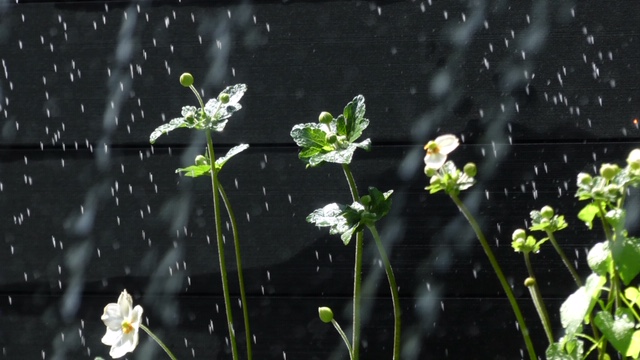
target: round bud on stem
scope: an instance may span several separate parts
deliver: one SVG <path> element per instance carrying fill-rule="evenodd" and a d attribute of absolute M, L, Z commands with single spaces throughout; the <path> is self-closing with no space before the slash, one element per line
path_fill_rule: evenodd
<path fill-rule="evenodd" d="M 474 177 L 477 173 L 477 167 L 475 163 L 471 162 L 465 164 L 463 170 L 466 175 L 470 177 Z"/>
<path fill-rule="evenodd" d="M 333 319 L 333 314 L 332 310 L 328 307 L 320 307 L 318 308 L 319 318 L 325 323 L 330 323 Z"/>
<path fill-rule="evenodd" d="M 425 166 L 424 171 L 425 175 L 429 177 L 432 177 L 436 175 L 437 171 L 437 170 L 432 168 L 428 166 Z"/>
<path fill-rule="evenodd" d="M 512 240 L 523 239 L 527 238 L 526 237 L 526 233 L 524 229 L 519 228 L 514 231 L 512 235 Z"/>
<path fill-rule="evenodd" d="M 589 185 L 592 181 L 592 177 L 590 174 L 586 173 L 579 173 L 577 177 L 577 181 L 578 185 Z"/>
<path fill-rule="evenodd" d="M 333 116 L 328 112 L 321 112 L 318 119 L 320 123 L 325 124 L 330 124 L 333 120 Z"/>
<path fill-rule="evenodd" d="M 361 197 L 360 202 L 363 206 L 368 207 L 371 203 L 372 200 L 370 196 L 368 195 L 366 195 Z"/>
<path fill-rule="evenodd" d="M 329 144 L 333 144 L 337 142 L 337 135 L 333 133 L 331 133 L 326 136 L 326 140 Z"/>
<path fill-rule="evenodd" d="M 619 167 L 615 164 L 611 164 L 605 163 L 600 168 L 600 175 L 607 180 L 611 180 L 619 171 Z"/>
<path fill-rule="evenodd" d="M 205 156 L 201 155 L 197 155 L 195 159 L 195 164 L 198 165 L 206 165 L 208 164 L 208 160 Z"/>
<path fill-rule="evenodd" d="M 230 101 L 230 97 L 229 94 L 225 93 L 223 93 L 219 95 L 219 100 L 222 104 L 226 104 Z"/>
<path fill-rule="evenodd" d="M 524 284 L 527 287 L 531 287 L 535 285 L 536 283 L 536 282 L 535 278 L 531 277 L 529 277 L 525 279 Z"/>
<path fill-rule="evenodd" d="M 554 210 L 552 207 L 548 206 L 544 206 L 540 211 L 541 216 L 546 219 L 551 219 L 554 215 Z"/>
<path fill-rule="evenodd" d="M 180 77 L 180 84 L 184 87 L 189 87 L 193 85 L 194 81 L 194 80 L 193 76 L 189 73 L 183 73 Z"/>

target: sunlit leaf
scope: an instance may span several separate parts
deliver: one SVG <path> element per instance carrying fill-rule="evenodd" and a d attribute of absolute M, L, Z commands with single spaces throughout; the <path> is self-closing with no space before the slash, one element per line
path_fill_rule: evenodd
<path fill-rule="evenodd" d="M 624 294 L 625 297 L 630 303 L 632 305 L 640 303 L 640 291 L 635 287 L 629 287 L 625 289 Z"/>
<path fill-rule="evenodd" d="M 585 222 L 589 229 L 592 229 L 592 224 L 593 220 L 598 213 L 599 212 L 599 208 L 595 203 L 591 203 L 587 205 L 578 213 L 578 218 L 584 222 Z"/>
<path fill-rule="evenodd" d="M 623 356 L 628 357 L 637 358 L 640 353 L 640 331 L 635 331 L 635 323 L 633 315 L 629 309 L 625 308 L 618 308 L 614 316 L 605 311 L 598 312 L 594 320 L 595 324 L 613 347 L 620 352 Z"/>
<path fill-rule="evenodd" d="M 606 278 L 592 273 L 587 279 L 585 285 L 581 287 L 568 297 L 562 305 L 560 309 L 561 322 L 565 332 L 565 336 L 568 340 L 572 339 L 581 328 L 583 322 L 588 313 L 592 310 L 605 282 L 606 284 Z"/>
<path fill-rule="evenodd" d="M 592 247 L 587 256 L 587 261 L 589 266 L 596 274 L 604 276 L 610 271 L 612 259 L 608 241 L 604 241 L 596 244 Z"/>
<path fill-rule="evenodd" d="M 229 159 L 250 147 L 249 146 L 248 144 L 241 144 L 232 148 L 223 156 L 217 159 L 216 158 L 215 165 L 217 170 L 220 170 Z"/>
<path fill-rule="evenodd" d="M 622 238 L 610 244 L 613 261 L 622 281 L 627 285 L 640 273 L 640 238 Z"/>
<path fill-rule="evenodd" d="M 547 348 L 545 356 L 547 360 L 582 360 L 584 349 L 584 345 L 582 341 L 575 339 L 565 342 L 564 338 L 557 342 L 552 344 Z"/>
<path fill-rule="evenodd" d="M 176 169 L 176 173 L 184 173 L 185 176 L 192 177 L 206 176 L 210 176 L 211 166 L 208 164 L 204 164 L 202 165 L 194 165 L 184 168 L 182 168 Z"/>

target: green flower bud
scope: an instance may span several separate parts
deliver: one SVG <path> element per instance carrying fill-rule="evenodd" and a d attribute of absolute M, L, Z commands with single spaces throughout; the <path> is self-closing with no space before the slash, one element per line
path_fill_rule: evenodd
<path fill-rule="evenodd" d="M 326 124 L 330 124 L 333 120 L 333 116 L 328 112 L 321 112 L 318 119 L 320 123 Z"/>
<path fill-rule="evenodd" d="M 430 179 L 430 185 L 435 185 L 440 183 L 441 181 L 440 177 L 436 176 L 432 176 Z"/>
<path fill-rule="evenodd" d="M 541 216 L 545 219 L 551 219 L 554 215 L 554 210 L 552 207 L 548 206 L 544 206 L 540 211 Z"/>
<path fill-rule="evenodd" d="M 221 95 L 220 93 L 218 100 L 223 104 L 227 104 L 229 102 L 230 98 L 229 94 L 227 93 L 222 93 Z"/>
<path fill-rule="evenodd" d="M 189 87 L 193 85 L 194 81 L 194 80 L 193 76 L 189 73 L 185 72 L 180 77 L 180 84 L 184 87 Z"/>
<path fill-rule="evenodd" d="M 474 177 L 477 173 L 477 167 L 475 163 L 470 162 L 466 164 L 465 163 L 463 170 L 466 175 L 470 177 Z"/>
<path fill-rule="evenodd" d="M 592 177 L 590 174 L 586 173 L 579 173 L 577 177 L 577 181 L 578 185 L 589 185 L 592 181 Z"/>
<path fill-rule="evenodd" d="M 636 170 L 640 169 L 640 149 L 633 149 L 629 154 L 627 160 L 628 165 L 629 165 L 632 170 Z"/>
<path fill-rule="evenodd" d="M 519 228 L 514 231 L 512 235 L 512 240 L 515 241 L 522 238 L 523 242 L 526 237 L 526 231 L 523 229 Z"/>
<path fill-rule="evenodd" d="M 195 157 L 195 164 L 198 165 L 206 165 L 209 163 L 207 158 L 206 157 L 202 155 L 199 155 Z"/>
<path fill-rule="evenodd" d="M 604 191 L 608 194 L 614 196 L 616 196 L 620 194 L 621 192 L 621 187 L 617 186 L 619 185 L 610 184 L 606 186 L 605 185 Z"/>
<path fill-rule="evenodd" d="M 318 310 L 319 316 L 321 320 L 325 323 L 329 323 L 332 322 L 334 316 L 332 310 L 328 307 L 319 307 Z"/>
<path fill-rule="evenodd" d="M 336 143 L 337 139 L 337 135 L 333 133 L 329 133 L 331 134 L 327 134 L 326 139 L 326 140 L 329 144 L 333 144 Z"/>
<path fill-rule="evenodd" d="M 368 207 L 371 203 L 372 200 L 370 196 L 369 195 L 365 195 L 360 198 L 360 202 L 363 206 Z"/>
<path fill-rule="evenodd" d="M 531 277 L 527 277 L 524 282 L 524 285 L 527 287 L 531 287 L 535 285 L 536 283 L 536 282 L 535 278 Z"/>
<path fill-rule="evenodd" d="M 429 177 L 432 177 L 436 175 L 437 171 L 438 170 L 428 167 L 430 166 L 425 166 L 424 171 L 425 175 Z"/>
<path fill-rule="evenodd" d="M 609 164 L 607 163 L 602 165 L 600 169 L 600 175 L 607 180 L 610 180 L 619 172 L 620 168 L 615 164 Z"/>

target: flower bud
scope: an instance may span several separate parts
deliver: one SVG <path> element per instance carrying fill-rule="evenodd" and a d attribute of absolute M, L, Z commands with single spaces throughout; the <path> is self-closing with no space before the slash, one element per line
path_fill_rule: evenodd
<path fill-rule="evenodd" d="M 332 310 L 328 307 L 320 307 L 318 308 L 319 318 L 325 323 L 330 323 L 333 319 L 333 314 Z"/>
<path fill-rule="evenodd" d="M 632 168 L 630 169 L 636 170 L 640 169 L 640 149 L 633 149 L 629 154 L 627 160 L 628 165 Z"/>
<path fill-rule="evenodd" d="M 526 237 L 526 231 L 523 229 L 519 228 L 514 231 L 512 235 L 512 240 L 514 241 L 518 239 L 523 239 L 523 241 Z"/>
<path fill-rule="evenodd" d="M 189 73 L 185 72 L 180 77 L 180 84 L 184 87 L 189 87 L 193 85 L 194 81 L 194 80 L 193 76 Z"/>
<path fill-rule="evenodd" d="M 432 168 L 428 166 L 425 166 L 424 171 L 425 175 L 429 177 L 432 177 L 436 175 L 437 171 L 437 170 Z"/>
<path fill-rule="evenodd" d="M 229 102 L 230 98 L 229 94 L 227 93 L 222 93 L 221 95 L 220 93 L 218 100 L 223 104 L 227 104 Z"/>
<path fill-rule="evenodd" d="M 333 116 L 328 112 L 321 112 L 318 119 L 320 123 L 325 124 L 330 124 L 333 120 Z"/>
<path fill-rule="evenodd" d="M 540 215 L 545 219 L 551 219 L 554 215 L 554 210 L 552 207 L 548 206 L 544 206 L 540 211 Z"/>
<path fill-rule="evenodd" d="M 535 278 L 531 277 L 527 277 L 524 282 L 524 285 L 527 287 L 531 287 L 535 285 L 536 283 L 536 282 Z"/>
<path fill-rule="evenodd" d="M 365 195 L 360 198 L 360 202 L 363 206 L 368 207 L 371 203 L 372 200 L 370 196 L 369 195 Z"/>
<path fill-rule="evenodd" d="M 337 135 L 333 133 L 329 133 L 331 134 L 327 134 L 326 139 L 326 140 L 329 144 L 333 144 L 336 143 L 337 139 Z"/>
<path fill-rule="evenodd" d="M 465 164 L 463 170 L 466 175 L 470 177 L 474 177 L 477 173 L 477 168 L 475 163 L 471 162 Z"/>
<path fill-rule="evenodd" d="M 208 164 L 208 160 L 205 156 L 201 155 L 197 155 L 195 159 L 195 164 L 198 165 L 206 165 Z"/>
<path fill-rule="evenodd" d="M 604 163 L 600 168 L 600 175 L 607 180 L 611 180 L 619 171 L 620 170 L 618 166 L 619 165 Z"/>
<path fill-rule="evenodd" d="M 592 177 L 590 174 L 586 173 L 579 173 L 577 177 L 577 184 L 580 185 L 589 185 L 592 181 Z"/>

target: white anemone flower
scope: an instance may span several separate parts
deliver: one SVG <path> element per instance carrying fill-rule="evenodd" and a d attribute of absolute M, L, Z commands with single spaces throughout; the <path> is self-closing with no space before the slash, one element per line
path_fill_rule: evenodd
<path fill-rule="evenodd" d="M 132 298 L 125 289 L 120 295 L 117 303 L 110 303 L 105 306 L 103 315 L 101 317 L 107 328 L 106 332 L 101 341 L 106 345 L 111 346 L 109 354 L 112 358 L 119 358 L 134 350 L 138 343 L 139 339 L 139 330 L 143 309 L 139 304 L 132 309 Z"/>
<path fill-rule="evenodd" d="M 424 161 L 427 169 L 432 169 L 436 170 L 443 166 L 447 159 L 447 155 L 459 146 L 459 140 L 455 135 L 447 134 L 438 137 L 434 140 L 428 142 L 424 147 L 427 152 Z"/>

